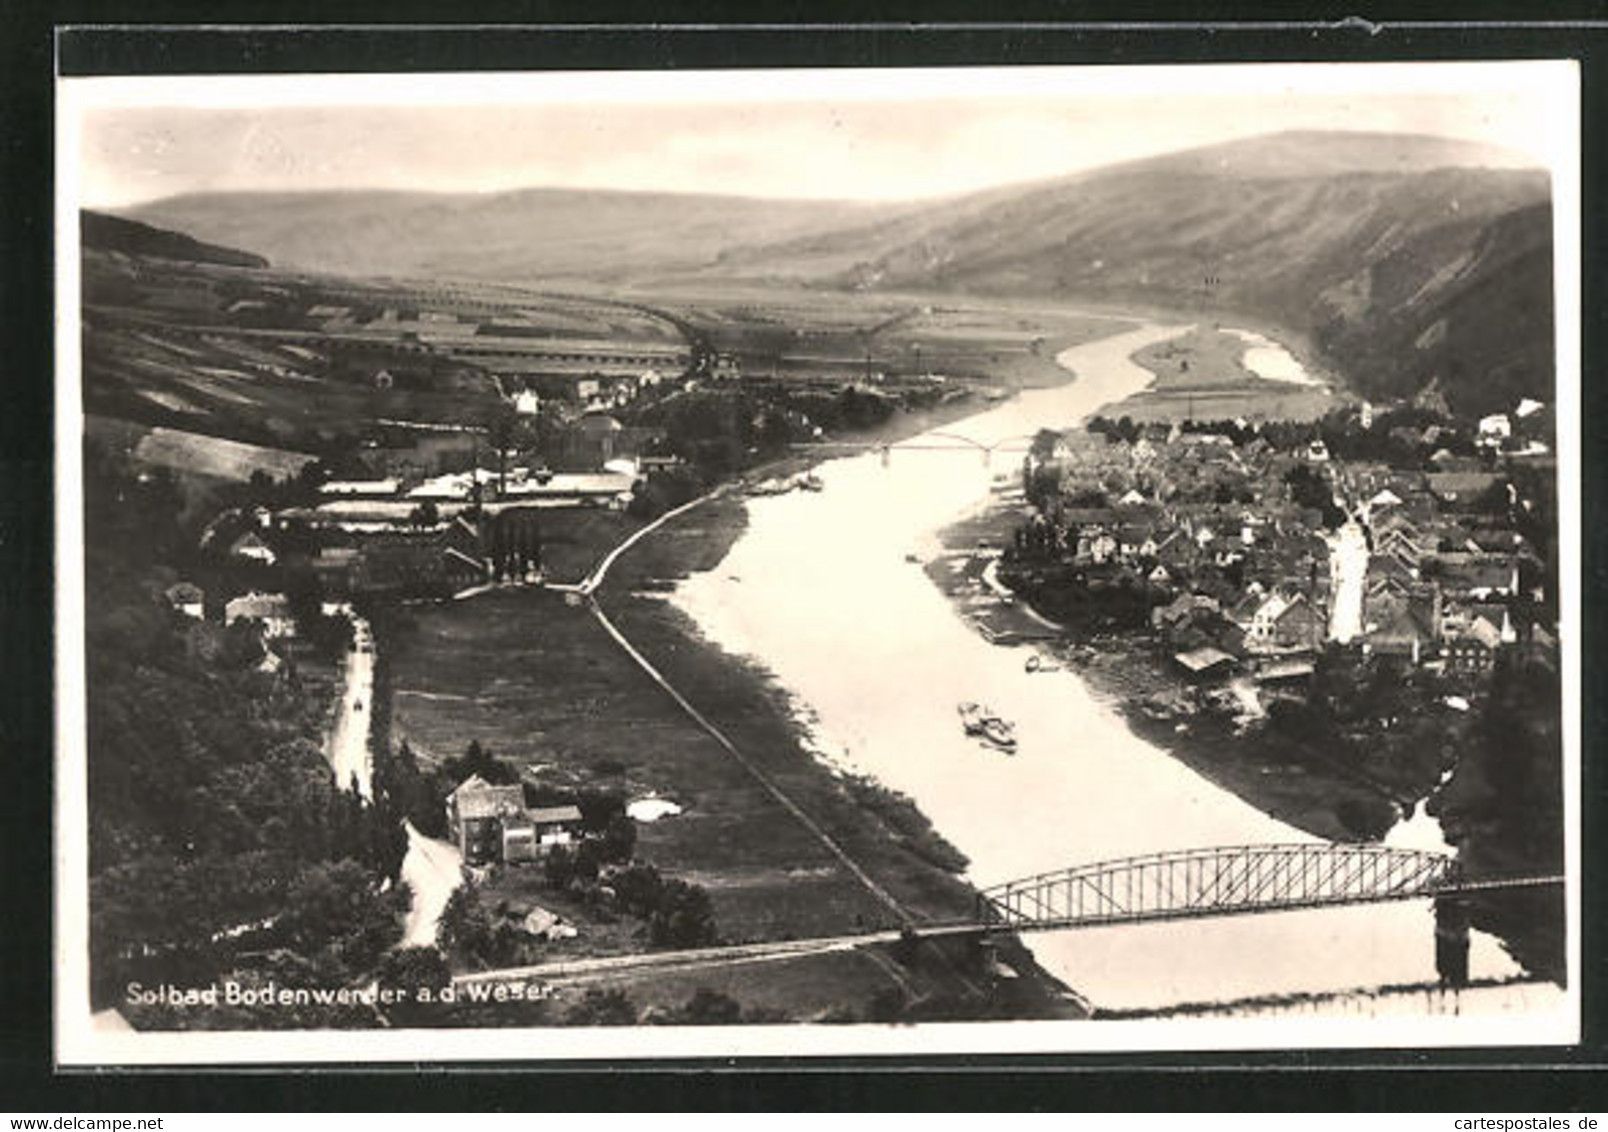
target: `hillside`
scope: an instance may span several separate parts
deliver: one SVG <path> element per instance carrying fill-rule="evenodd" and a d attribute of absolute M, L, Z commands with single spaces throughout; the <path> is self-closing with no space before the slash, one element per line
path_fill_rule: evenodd
<path fill-rule="evenodd" d="M 183 233 L 169 230 L 107 214 L 85 210 L 80 213 L 81 245 L 86 249 L 189 262 L 242 267 L 263 268 L 269 266 L 268 260 L 251 253 L 203 242 Z"/>
<path fill-rule="evenodd" d="M 1538 203 L 1485 221 L 1429 230 L 1405 241 L 1392 253 L 1370 263 L 1324 298 L 1314 330 L 1316 344 L 1325 354 L 1340 361 L 1354 384 L 1364 394 L 1388 396 L 1414 392 L 1436 381 L 1452 406 L 1473 415 L 1508 410 L 1522 397 L 1552 400 L 1554 379 L 1552 215 L 1550 204 Z"/>
<path fill-rule="evenodd" d="M 728 248 L 786 241 L 806 231 L 841 228 L 898 211 L 890 206 L 823 201 L 783 201 L 706 195 L 546 189 L 487 194 L 443 194 L 370 191 L 194 194 L 165 199 L 127 211 L 135 220 L 181 228 L 207 240 L 264 249 L 278 265 L 356 275 L 448 275 L 515 280 L 572 276 L 621 281 L 645 275 L 705 267 Z"/>
<path fill-rule="evenodd" d="M 1363 391 L 1376 397 L 1410 394 L 1438 375 L 1453 405 L 1473 410 L 1510 402 L 1514 392 L 1551 399 L 1550 187 L 1544 171 L 1511 167 L 1511 156 L 1465 143 L 1391 135 L 1296 133 L 1260 138 L 1134 162 L 1045 183 L 969 197 L 870 225 L 734 252 L 719 267 L 726 275 L 871 290 L 1039 297 L 1134 304 L 1266 321 L 1308 338 Z"/>

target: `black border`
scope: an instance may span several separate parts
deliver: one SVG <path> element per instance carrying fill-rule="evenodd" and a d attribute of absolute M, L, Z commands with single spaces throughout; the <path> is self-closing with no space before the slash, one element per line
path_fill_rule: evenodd
<path fill-rule="evenodd" d="M 109 3 L 22 4 L 1 0 L 0 174 L 5 176 L 0 323 L 6 338 L 0 442 L 0 608 L 5 705 L 0 728 L 8 781 L 0 793 L 0 907 L 9 910 L 0 938 L 0 1111 L 79 1112 L 95 1110 L 490 1108 L 973 1109 L 1063 1108 L 1565 1110 L 1603 1107 L 1605 1052 L 1603 902 L 1586 893 L 1582 970 L 1586 1041 L 1571 1050 L 1349 1051 L 1065 1056 L 767 1059 L 544 1064 L 530 1081 L 531 1066 L 362 1067 L 360 1076 L 336 1067 L 287 1074 L 284 1068 L 57 1075 L 51 1063 L 51 861 L 51 483 L 52 71 L 58 43 L 62 74 L 746 67 L 1577 58 L 1583 67 L 1583 333 L 1588 346 L 1599 344 L 1608 317 L 1602 264 L 1590 254 L 1604 243 L 1594 189 L 1602 181 L 1603 147 L 1598 135 L 1608 74 L 1608 9 L 1601 3 L 1548 4 L 1539 23 L 1520 4 L 1421 4 L 1353 15 L 1277 3 L 1242 5 L 1231 19 L 1197 4 L 1018 5 L 1008 14 L 955 3 L 862 5 L 857 12 L 787 6 L 726 12 L 619 3 L 604 16 L 514 4 L 476 4 L 477 27 L 438 24 L 440 8 L 423 0 L 335 7 L 304 0 L 207 6 L 164 0 L 138 5 L 139 25 L 105 26 L 132 13 Z M 1588 380 L 1582 389 L 1585 589 L 1602 574 L 1601 395 Z M 1608 813 L 1604 778 L 1593 757 L 1602 720 L 1592 649 L 1603 612 L 1594 602 L 1583 610 L 1583 811 Z M 1601 858 L 1601 821 L 1585 822 L 1582 861 Z M 226 8 L 231 26 L 194 27 Z M 487 22 L 535 19 L 546 23 L 488 27 Z M 57 40 L 57 24 L 79 25 Z"/>

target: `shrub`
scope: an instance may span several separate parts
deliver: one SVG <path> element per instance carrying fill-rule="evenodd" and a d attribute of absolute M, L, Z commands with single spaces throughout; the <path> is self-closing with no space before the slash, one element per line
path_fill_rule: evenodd
<path fill-rule="evenodd" d="M 710 945 L 718 941 L 712 905 L 705 889 L 672 878 L 662 884 L 658 905 L 649 917 L 650 939 L 654 947 L 683 948 Z"/>
<path fill-rule="evenodd" d="M 637 840 L 637 829 L 634 821 L 622 812 L 611 818 L 605 827 L 600 845 L 602 860 L 613 863 L 627 863 L 632 858 Z"/>
<path fill-rule="evenodd" d="M 543 862 L 545 879 L 550 887 L 559 890 L 566 889 L 574 875 L 574 862 L 568 849 L 563 846 L 555 846 L 546 856 Z"/>
<path fill-rule="evenodd" d="M 739 1023 L 742 1019 L 742 1011 L 739 1003 L 728 995 L 700 987 L 672 1017 L 673 1022 L 688 1025 L 729 1025 Z"/>

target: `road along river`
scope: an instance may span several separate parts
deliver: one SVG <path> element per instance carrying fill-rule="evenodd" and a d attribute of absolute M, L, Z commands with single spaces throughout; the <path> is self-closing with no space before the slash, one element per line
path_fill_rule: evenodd
<path fill-rule="evenodd" d="M 1026 673 L 1024 649 L 990 645 L 907 556 L 937 557 L 939 531 L 987 501 L 993 474 L 1012 471 L 1019 457 L 997 455 L 991 470 L 976 451 L 895 450 L 885 467 L 876 454 L 834 460 L 817 469 L 826 490 L 751 499 L 748 526 L 720 566 L 682 582 L 672 598 L 719 646 L 762 662 L 793 696 L 823 758 L 910 795 L 941 832 L 971 858 L 970 880 L 982 886 L 1057 868 L 1138 853 L 1205 846 L 1313 840 L 1217 787 L 1131 732 L 1115 708 L 1097 699 L 1074 671 Z M 1098 1006 L 1135 1008 L 1435 980 L 1431 911 L 1427 900 L 1351 908 L 1030 935 L 1027 941 L 1042 964 Z M 1047 426 L 1064 427 L 1146 386 L 1153 376 L 1129 360 L 1135 351 L 1190 329 L 1148 325 L 1065 351 L 1057 360 L 1077 377 L 1066 386 L 1034 391 L 938 431 L 990 444 Z M 963 735 L 955 707 L 961 700 L 981 700 L 1015 722 L 1020 747 L 1013 758 L 991 751 Z M 1490 937 L 1476 935 L 1469 959 L 1472 977 L 1510 977 L 1517 968 Z M 1433 821 L 1419 816 L 1399 836 L 1442 849 Z M 913 442 L 937 443 L 936 432 Z"/>

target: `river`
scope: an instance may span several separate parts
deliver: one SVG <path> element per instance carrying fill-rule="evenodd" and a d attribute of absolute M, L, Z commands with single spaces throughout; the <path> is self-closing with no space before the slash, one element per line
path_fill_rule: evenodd
<path fill-rule="evenodd" d="M 1318 387 L 1323 387 L 1325 383 L 1309 374 L 1301 364 L 1285 347 L 1256 332 L 1241 329 L 1223 328 L 1222 332 L 1239 338 L 1249 346 L 1240 360 L 1245 369 L 1265 380 Z"/>
<path fill-rule="evenodd" d="M 993 474 L 1010 471 L 1016 457 L 988 469 L 979 452 L 894 450 L 885 467 L 875 454 L 834 460 L 818 468 L 824 491 L 751 499 L 748 526 L 719 567 L 686 579 L 671 598 L 722 648 L 759 659 L 791 694 L 823 758 L 908 794 L 971 862 L 969 879 L 983 886 L 1042 871 L 1139 853 L 1207 846 L 1312 840 L 1210 783 L 1135 733 L 1073 671 L 1027 674 L 1023 649 L 990 645 L 907 556 L 937 557 L 939 531 L 988 501 Z M 1284 993 L 1333 991 L 1435 980 L 1431 910 L 1426 900 L 1364 907 L 1029 935 L 1027 940 L 1041 964 L 1099 1007 L 1144 1008 Z M 1130 361 L 1136 349 L 1185 333 L 1189 327 L 1148 325 L 1064 351 L 1057 360 L 1077 377 L 1067 385 L 1033 391 L 938 431 L 987 444 L 1067 425 L 1146 386 L 1153 376 Z M 1014 758 L 991 752 L 961 733 L 955 706 L 961 700 L 984 701 L 1015 722 L 1020 747 Z M 1471 976 L 1502 978 L 1518 970 L 1493 939 L 1476 933 L 1470 955 Z M 1401 831 L 1413 843 L 1440 842 L 1433 821 L 1421 815 Z"/>

